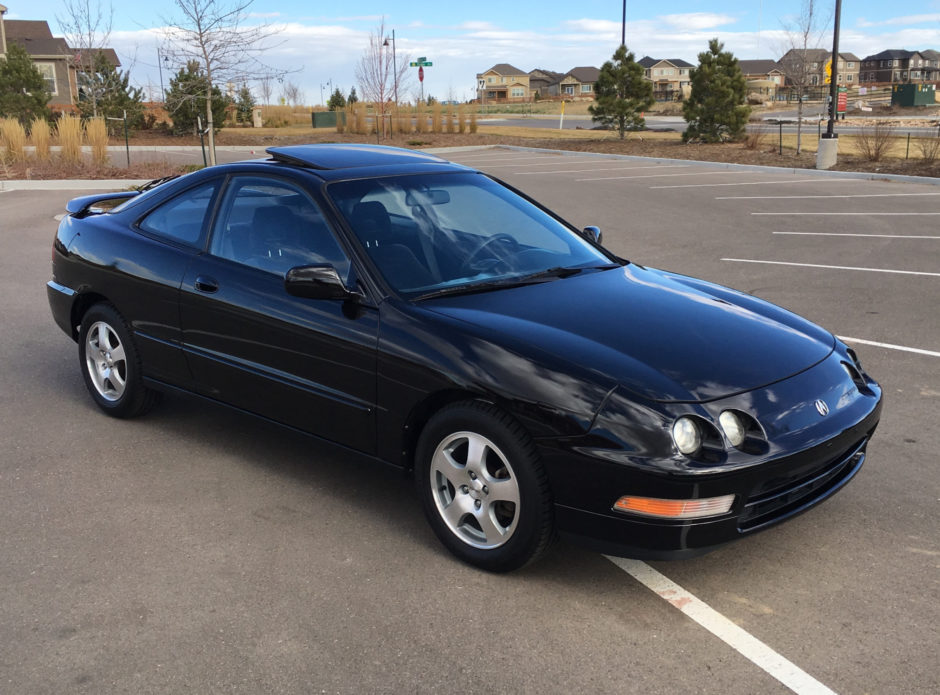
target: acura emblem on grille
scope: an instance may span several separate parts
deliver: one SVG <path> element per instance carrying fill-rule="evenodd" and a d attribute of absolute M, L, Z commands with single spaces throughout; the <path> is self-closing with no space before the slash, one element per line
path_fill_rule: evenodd
<path fill-rule="evenodd" d="M 829 412 L 829 408 L 825 401 L 818 398 L 815 402 L 816 411 L 817 410 L 821 416 L 826 416 Z"/>

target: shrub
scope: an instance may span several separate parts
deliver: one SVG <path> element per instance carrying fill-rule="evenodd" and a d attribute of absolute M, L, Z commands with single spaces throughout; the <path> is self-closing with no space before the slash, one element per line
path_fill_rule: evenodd
<path fill-rule="evenodd" d="M 91 147 L 92 153 L 92 160 L 96 166 L 105 166 L 108 162 L 108 133 L 105 119 L 101 117 L 93 118 L 87 120 L 85 126 L 85 139 Z"/>
<path fill-rule="evenodd" d="M 766 128 L 761 127 L 757 127 L 746 133 L 744 139 L 744 148 L 750 150 L 761 150 L 764 146 L 769 134 Z"/>
<path fill-rule="evenodd" d="M 60 158 L 63 163 L 72 165 L 76 165 L 81 162 L 82 154 L 82 129 L 80 120 L 77 116 L 69 115 L 64 115 L 58 120 L 57 127 L 57 139 L 61 149 L 60 154 Z"/>
<path fill-rule="evenodd" d="M 858 154 L 867 161 L 877 162 L 882 160 L 890 148 L 896 127 L 888 120 L 876 120 L 873 125 L 860 128 L 855 139 L 855 144 Z"/>
<path fill-rule="evenodd" d="M 415 111 L 415 132 L 420 134 L 427 132 L 427 115 L 419 104 Z"/>
<path fill-rule="evenodd" d="M 478 129 L 477 119 L 477 115 L 475 111 L 471 112 L 469 122 L 469 132 L 472 134 L 476 134 Z"/>
<path fill-rule="evenodd" d="M 467 119 L 466 108 L 464 105 L 460 105 L 457 110 L 458 128 L 458 132 L 461 134 L 465 134 L 467 127 Z"/>
<path fill-rule="evenodd" d="M 36 159 L 41 162 L 47 162 L 50 158 L 50 147 L 51 131 L 47 120 L 38 116 L 32 122 L 30 128 L 30 141 L 34 147 Z"/>
<path fill-rule="evenodd" d="M 917 150 L 925 163 L 932 164 L 940 158 L 940 137 L 932 137 L 930 138 L 921 138 L 917 140 L 916 145 Z"/>
<path fill-rule="evenodd" d="M 446 132 L 449 134 L 453 134 L 455 130 L 454 118 L 455 114 L 453 109 L 449 109 L 444 115 Z"/>
<path fill-rule="evenodd" d="M 431 129 L 433 133 L 442 133 L 442 108 L 440 103 L 435 102 L 432 108 Z"/>

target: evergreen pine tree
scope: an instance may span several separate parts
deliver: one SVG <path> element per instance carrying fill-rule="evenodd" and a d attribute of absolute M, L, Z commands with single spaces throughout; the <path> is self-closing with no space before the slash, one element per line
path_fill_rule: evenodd
<path fill-rule="evenodd" d="M 737 60 L 730 51 L 723 51 L 724 45 L 716 38 L 709 41 L 709 50 L 698 55 L 699 66 L 691 70 L 691 96 L 683 103 L 683 114 L 688 124 L 683 134 L 683 141 L 695 140 L 707 142 L 718 142 L 740 138 L 744 133 L 751 109 L 746 104 L 746 82 Z"/>
<path fill-rule="evenodd" d="M 327 106 L 330 111 L 342 110 L 346 105 L 346 99 L 337 86 L 327 103 Z"/>
<path fill-rule="evenodd" d="M 256 105 L 256 102 L 250 88 L 244 83 L 238 92 L 235 104 L 237 120 L 247 124 L 251 124 L 253 111 Z"/>
<path fill-rule="evenodd" d="M 189 61 L 177 74 L 170 79 L 170 85 L 166 97 L 166 106 L 173 123 L 172 131 L 177 134 L 197 133 L 198 119 L 202 119 L 203 128 L 206 124 L 206 96 L 208 80 L 196 61 Z M 213 121 L 218 132 L 224 122 L 229 99 L 225 98 L 219 88 L 213 84 L 212 97 Z"/>
<path fill-rule="evenodd" d="M 35 67 L 26 49 L 17 43 L 9 42 L 6 60 L 0 60 L 0 117 L 9 117 L 18 119 L 25 127 L 36 117 L 49 118 L 50 111 L 47 105 L 51 97 L 42 74 Z"/>
<path fill-rule="evenodd" d="M 143 90 L 129 85 L 129 72 L 121 72 L 99 51 L 94 58 L 92 71 L 80 73 L 79 99 L 77 105 L 80 115 L 84 118 L 99 116 L 122 120 L 126 111 L 128 127 L 132 129 L 139 128 L 144 122 Z M 108 122 L 110 131 L 122 126 L 113 122 Z"/>
<path fill-rule="evenodd" d="M 622 140 L 627 129 L 642 129 L 646 122 L 640 114 L 654 104 L 652 83 L 644 78 L 643 68 L 635 60 L 634 54 L 628 51 L 626 45 L 621 45 L 613 55 L 613 60 L 604 63 L 594 87 L 595 103 L 588 108 L 594 122 L 598 122 L 607 127 L 616 127 Z"/>
<path fill-rule="evenodd" d="M 355 87 L 352 87 L 350 92 L 347 98 L 347 104 L 351 105 L 359 101 L 359 99 Z"/>

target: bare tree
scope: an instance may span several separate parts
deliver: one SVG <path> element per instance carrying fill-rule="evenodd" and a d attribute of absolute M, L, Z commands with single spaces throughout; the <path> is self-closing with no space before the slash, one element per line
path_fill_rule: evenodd
<path fill-rule="evenodd" d="M 261 62 L 260 54 L 271 48 L 269 41 L 278 29 L 265 24 L 247 25 L 248 10 L 255 0 L 173 0 L 181 15 L 177 20 L 163 19 L 167 27 L 166 37 L 172 55 L 180 64 L 196 61 L 207 77 L 206 106 L 206 119 L 209 142 L 209 163 L 214 166 L 216 159 L 212 107 L 213 85 L 231 82 L 236 84 L 284 73 L 275 70 Z"/>
<path fill-rule="evenodd" d="M 831 11 L 821 9 L 819 0 L 802 0 L 800 14 L 791 22 L 784 26 L 785 37 L 783 49 L 786 50 L 779 62 L 784 73 L 788 84 L 797 89 L 797 155 L 801 154 L 801 134 L 805 92 L 812 82 L 812 76 L 820 71 L 812 66 L 820 61 L 820 49 L 825 31 L 831 17 Z"/>
<path fill-rule="evenodd" d="M 270 105 L 270 100 L 273 94 L 273 77 L 265 75 L 258 79 L 259 92 L 262 98 L 262 103 L 266 105 Z"/>
<path fill-rule="evenodd" d="M 386 119 L 389 104 L 393 99 L 397 89 L 398 94 L 407 93 L 409 77 L 408 66 L 410 58 L 405 54 L 394 54 L 392 41 L 387 35 L 383 17 L 382 23 L 369 35 L 369 44 L 355 68 L 355 73 L 364 101 L 375 103 L 376 117 L 381 120 L 381 126 L 377 126 L 376 130 L 385 133 Z"/>
<path fill-rule="evenodd" d="M 100 95 L 99 89 L 93 88 L 82 78 L 95 70 L 95 57 L 109 42 L 112 29 L 113 15 L 113 8 L 109 3 L 106 9 L 96 0 L 63 0 L 65 16 L 56 16 L 57 21 L 65 36 L 70 49 L 74 51 L 73 60 L 83 97 L 91 101 L 93 115 L 98 116 L 97 102 Z"/>
<path fill-rule="evenodd" d="M 299 87 L 291 81 L 288 81 L 283 84 L 281 91 L 281 97 L 285 103 L 296 107 L 302 105 L 304 98 L 304 92 Z"/>

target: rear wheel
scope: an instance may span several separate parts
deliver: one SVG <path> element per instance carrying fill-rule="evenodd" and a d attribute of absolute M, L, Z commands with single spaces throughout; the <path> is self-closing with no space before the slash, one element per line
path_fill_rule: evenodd
<path fill-rule="evenodd" d="M 537 559 L 549 545 L 554 536 L 551 500 L 547 478 L 540 464 L 534 444 L 522 427 L 506 414 L 493 406 L 476 401 L 449 406 L 433 417 L 422 433 L 417 450 L 416 480 L 424 511 L 435 533 L 449 550 L 466 562 L 491 571 L 511 571 Z"/>
<path fill-rule="evenodd" d="M 79 335 L 79 355 L 82 372 L 87 389 L 95 402 L 106 414 L 116 417 L 128 418 L 140 415 L 150 410 L 158 398 L 158 393 L 143 385 L 139 355 L 126 323 L 119 313 L 110 304 L 97 304 L 87 311 L 82 320 Z"/>

